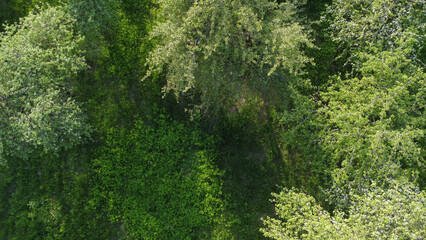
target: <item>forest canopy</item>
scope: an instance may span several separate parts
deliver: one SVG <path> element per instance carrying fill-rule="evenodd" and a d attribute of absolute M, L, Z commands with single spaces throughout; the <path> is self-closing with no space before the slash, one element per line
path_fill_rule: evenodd
<path fill-rule="evenodd" d="M 8 0 L 0 2 L 0 165 L 0 239 L 421 239 L 426 236 L 425 109 L 425 5 L 423 0 L 278 0 L 94 0 L 32 1 Z"/>

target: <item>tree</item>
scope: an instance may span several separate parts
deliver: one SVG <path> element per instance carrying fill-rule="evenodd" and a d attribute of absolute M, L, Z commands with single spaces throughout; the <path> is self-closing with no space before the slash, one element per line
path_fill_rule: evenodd
<path fill-rule="evenodd" d="M 420 0 L 403 0 L 399 1 L 393 0 L 374 0 L 372 1 L 362 0 L 356 1 L 336 1 L 329 7 L 328 12 L 331 22 L 330 34 L 336 42 L 349 44 L 349 50 L 353 50 L 353 54 L 372 45 L 381 49 L 392 49 L 398 46 L 397 42 L 399 38 L 407 36 L 407 32 L 416 38 L 422 38 L 424 34 L 424 9 L 425 11 L 424 1 Z M 419 47 L 423 47 L 418 41 Z"/>
<path fill-rule="evenodd" d="M 0 104 L 1 108 L 0 117 L 0 146 L 2 147 L 1 158 L 14 157 L 27 158 L 39 150 L 45 153 L 56 153 L 63 149 L 67 149 L 80 143 L 89 136 L 90 130 L 84 122 L 85 117 L 77 103 L 73 100 L 72 83 L 77 73 L 85 68 L 83 53 L 80 49 L 80 45 L 83 39 L 74 30 L 74 19 L 58 7 L 52 7 L 44 10 L 39 13 L 33 13 L 22 19 L 19 24 L 7 26 L 0 39 Z"/>
<path fill-rule="evenodd" d="M 300 148 L 316 146 L 319 151 L 313 153 L 312 161 L 326 169 L 322 172 L 329 172 L 334 186 L 331 194 L 338 205 L 348 207 L 349 202 L 344 203 L 343 199 L 348 199 L 348 194 L 351 189 L 363 189 L 373 180 L 385 187 L 388 180 L 412 181 L 424 175 L 424 137 L 425 77 L 422 50 L 424 46 L 424 25 L 421 20 L 421 13 L 425 6 L 416 0 L 398 1 L 376 0 L 374 1 L 335 1 L 328 11 L 331 25 L 330 32 L 335 42 L 341 45 L 349 56 L 350 73 L 331 77 L 328 85 L 318 96 L 314 96 L 315 102 L 307 98 L 296 106 L 294 111 L 283 115 L 282 120 L 288 130 L 284 134 L 289 142 L 295 142 Z"/>
<path fill-rule="evenodd" d="M 288 94 L 282 89 L 289 85 L 300 84 L 294 77 L 302 72 L 302 68 L 309 59 L 303 55 L 302 48 L 307 45 L 311 46 L 303 27 L 297 23 L 297 5 L 289 1 L 280 4 L 266 0 L 248 0 L 178 1 L 163 0 L 159 1 L 160 7 L 159 19 L 150 36 L 157 41 L 157 47 L 151 52 L 148 63 L 152 72 L 160 72 L 165 70 L 167 82 L 163 89 L 164 93 L 173 92 L 179 100 L 190 99 L 190 112 L 215 113 L 221 110 L 227 110 L 232 107 L 241 107 L 248 98 L 261 95 L 266 102 L 277 96 L 282 97 Z"/>
<path fill-rule="evenodd" d="M 350 73 L 331 77 L 328 88 L 315 97 L 317 108 L 313 108 L 309 101 L 303 101 L 294 110 L 281 118 L 289 130 L 286 138 L 295 137 L 293 141 L 300 145 L 316 146 L 320 149 L 312 161 L 326 166 L 326 171 L 330 173 L 332 185 L 328 190 L 326 197 L 307 195 L 293 191 L 284 191 L 275 195 L 277 217 L 265 219 L 266 228 L 262 229 L 265 236 L 277 239 L 370 239 L 374 238 L 415 239 L 424 236 L 425 192 L 416 188 L 416 180 L 424 178 L 425 166 L 424 156 L 425 102 L 425 78 L 423 58 L 424 38 L 424 26 L 421 15 L 425 7 L 417 0 L 397 1 L 377 0 L 371 1 L 335 1 L 329 9 L 331 20 L 331 33 L 334 41 L 342 46 L 349 56 Z M 323 203 L 328 200 L 334 209 L 333 215 L 324 210 L 316 201 L 315 197 Z"/>
<path fill-rule="evenodd" d="M 424 40 L 424 25 L 419 14 L 424 7 L 417 0 L 398 1 L 376 0 L 377 1 L 336 2 L 330 10 L 334 17 L 334 40 L 344 42 L 350 47 L 353 72 L 345 76 L 334 76 L 332 85 L 321 94 L 323 104 L 319 111 L 319 120 L 323 127 L 320 133 L 321 145 L 329 160 L 341 167 L 334 171 L 334 180 L 336 187 L 348 189 L 361 189 L 372 180 L 385 186 L 388 180 L 410 177 L 414 179 L 419 173 L 424 172 L 425 164 L 422 145 L 424 141 L 425 117 L 425 80 L 424 65 L 420 59 Z"/>
<path fill-rule="evenodd" d="M 424 161 L 421 144 L 424 135 L 425 77 L 424 71 L 405 56 L 413 50 L 412 44 L 414 39 L 403 39 L 399 47 L 391 51 L 383 51 L 377 54 L 359 53 L 360 57 L 363 61 L 360 65 L 361 77 L 356 77 L 345 79 L 335 78 L 336 83 L 329 87 L 328 91 L 323 93 L 323 98 L 327 105 L 320 109 L 324 118 L 324 128 L 321 134 L 323 140 L 322 146 L 331 161 L 342 167 L 336 171 L 334 179 L 338 185 L 342 186 L 354 181 L 355 185 L 347 186 L 354 188 L 362 182 L 367 182 L 372 179 L 385 184 L 388 179 L 394 179 L 404 176 L 416 176 L 419 172 L 424 171 Z"/>
<path fill-rule="evenodd" d="M 426 233 L 424 226 L 426 223 L 426 199 L 425 192 L 419 192 L 416 188 L 409 184 L 403 185 L 396 183 L 391 187 L 385 190 L 377 187 L 373 182 L 371 189 L 367 189 L 362 195 L 355 194 L 352 198 L 356 200 L 349 210 L 348 215 L 340 211 L 335 211 L 333 215 L 323 209 L 318 205 L 313 197 L 291 190 L 285 190 L 278 194 L 273 194 L 276 213 L 276 217 L 263 219 L 263 221 L 266 227 L 261 229 L 265 236 L 278 240 L 283 239 L 421 239 Z"/>

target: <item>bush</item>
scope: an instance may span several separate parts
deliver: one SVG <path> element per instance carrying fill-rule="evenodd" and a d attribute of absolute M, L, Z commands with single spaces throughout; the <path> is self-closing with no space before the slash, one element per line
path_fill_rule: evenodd
<path fill-rule="evenodd" d="M 215 227 L 221 228 L 221 215 L 223 211 L 221 173 L 214 164 L 213 139 L 201 133 L 197 128 L 174 121 L 169 121 L 165 116 L 161 115 L 149 126 L 139 121 L 133 130 L 129 131 L 112 129 L 107 137 L 105 145 L 94 162 L 99 181 L 99 194 L 107 200 L 110 220 L 120 225 L 123 233 L 135 239 L 180 239 L 211 238 Z"/>

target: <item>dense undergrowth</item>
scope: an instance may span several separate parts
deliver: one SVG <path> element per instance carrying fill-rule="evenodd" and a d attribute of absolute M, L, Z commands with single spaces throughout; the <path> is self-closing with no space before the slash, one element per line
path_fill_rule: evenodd
<path fill-rule="evenodd" d="M 9 0 L 0 2 L 0 23 L 9 23 L 0 30 L 0 239 L 266 239 L 336 239 L 417 238 L 425 235 L 424 153 L 425 101 L 424 7 L 421 0 L 297 1 L 239 0 L 187 1 L 119 0 L 95 1 L 72 0 L 47 2 Z"/>

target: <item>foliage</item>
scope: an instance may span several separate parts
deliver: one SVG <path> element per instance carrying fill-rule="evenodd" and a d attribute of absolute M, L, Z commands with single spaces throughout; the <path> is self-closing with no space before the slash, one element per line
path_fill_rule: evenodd
<path fill-rule="evenodd" d="M 88 64 L 92 68 L 97 67 L 105 61 L 104 57 L 108 52 L 109 41 L 113 38 L 115 29 L 118 19 L 118 15 L 116 9 L 117 5 L 117 1 L 92 1 L 70 0 L 66 7 L 67 12 L 76 19 L 76 28 L 85 39 L 82 44 L 85 51 L 85 57 L 87 58 Z"/>
<path fill-rule="evenodd" d="M 55 6 L 59 4 L 59 0 L 4 0 L 0 2 L 0 32 L 4 31 L 3 24 L 7 24 L 9 25 L 18 22 L 19 18 L 24 17 L 32 10 L 36 9 L 42 5 L 46 5 Z"/>
<path fill-rule="evenodd" d="M 88 171 L 87 152 L 82 148 L 58 153 L 59 157 L 51 155 L 45 155 L 41 157 L 33 156 L 28 160 L 15 159 L 9 162 L 9 167 L 0 169 L 0 239 L 110 239 L 112 227 L 107 220 L 104 209 L 104 203 L 96 199 L 92 190 L 93 181 Z"/>
<path fill-rule="evenodd" d="M 82 39 L 74 30 L 74 19 L 59 8 L 53 7 L 45 10 L 38 14 L 32 13 L 18 24 L 6 27 L 6 32 L 1 36 L 0 49 L 0 92 L 1 98 L 0 102 L 2 109 L 0 117 L 1 128 L 0 133 L 3 150 L 3 156 L 13 156 L 27 159 L 37 149 L 51 153 L 56 153 L 62 149 L 67 149 L 82 142 L 89 134 L 89 128 L 84 122 L 84 116 L 80 106 L 73 100 L 72 84 L 77 72 L 85 68 L 84 58 L 80 46 Z"/>
<path fill-rule="evenodd" d="M 58 150 L 54 156 L 47 154 L 39 154 L 35 151 L 24 161 L 9 155 L 9 167 L 0 169 L 0 196 L 1 200 L 0 209 L 0 239 L 112 239 L 119 237 L 115 232 L 116 228 L 110 224 L 105 214 L 105 202 L 93 191 L 96 184 L 92 170 L 90 152 L 98 149 L 100 141 L 94 136 L 96 142 L 76 148 L 68 142 L 69 151 Z M 61 14 L 78 19 L 78 22 L 72 21 L 72 27 L 64 24 L 63 29 L 78 30 L 83 37 L 75 33 L 72 38 L 78 41 L 78 47 L 75 52 L 81 60 L 87 62 L 87 71 L 79 71 L 78 77 L 72 76 L 79 81 L 67 81 L 66 86 L 72 87 L 72 94 L 69 88 L 67 94 L 81 103 L 88 114 L 90 122 L 98 123 L 94 118 L 101 119 L 109 124 L 113 118 L 111 112 L 115 115 L 131 115 L 129 108 L 122 109 L 119 113 L 116 108 L 110 108 L 102 97 L 106 88 L 109 93 L 122 97 L 116 101 L 121 102 L 129 94 L 124 91 L 115 92 L 116 84 L 107 84 L 111 75 L 127 81 L 131 75 L 134 82 L 139 83 L 140 77 L 133 76 L 134 72 L 140 71 L 137 58 L 141 58 L 139 48 L 140 43 L 138 27 L 126 18 L 120 21 L 120 28 L 116 28 L 120 9 L 116 1 L 100 1 L 96 3 L 92 1 L 71 1 L 64 6 L 60 8 Z M 50 37 L 50 32 L 44 32 L 37 29 L 41 36 Z M 104 126 L 94 124 L 91 128 L 99 131 Z M 63 44 L 71 47 L 73 46 L 65 41 L 57 44 Z M 115 50 L 114 54 L 109 55 L 109 49 Z M 135 91 L 134 84 L 128 87 Z M 111 56 L 115 56 L 111 64 Z M 87 120 L 83 128 L 88 126 Z M 87 94 L 82 90 L 88 90 Z"/>
<path fill-rule="evenodd" d="M 424 37 L 424 26 L 419 15 L 423 7 L 419 1 L 364 1 L 335 1 L 329 11 L 333 41 L 342 45 L 349 56 L 352 72 L 331 77 L 328 87 L 312 99 L 301 100 L 293 112 L 284 116 L 281 121 L 290 129 L 285 134 L 286 139 L 295 142 L 295 146 L 307 145 L 316 147 L 319 151 L 313 154 L 312 161 L 322 166 L 321 172 L 330 174 L 333 186 L 326 191 L 329 198 L 316 194 L 311 196 L 293 191 L 285 191 L 275 195 L 276 209 L 278 217 L 265 220 L 267 227 L 262 230 L 265 236 L 277 239 L 291 238 L 302 239 L 345 239 L 398 238 L 409 239 L 424 236 L 424 207 L 425 195 L 414 187 L 415 180 L 424 173 L 424 130 L 425 82 L 424 65 L 421 60 Z M 333 214 L 325 211 L 314 198 L 319 198 L 322 205 L 326 199 L 336 208 Z"/>
<path fill-rule="evenodd" d="M 328 152 L 331 160 L 341 165 L 345 172 L 336 178 L 338 183 L 359 178 L 375 179 L 380 182 L 396 178 L 403 169 L 418 170 L 424 168 L 424 161 L 422 157 L 419 142 L 424 137 L 424 111 L 425 99 L 424 80 L 426 76 L 421 68 L 417 66 L 405 56 L 412 51 L 413 39 L 403 39 L 399 47 L 391 51 L 383 51 L 377 54 L 360 53 L 360 57 L 363 61 L 360 70 L 362 77 L 343 80 L 336 78 L 336 83 L 330 87 L 323 97 L 327 105 L 321 110 L 327 120 L 322 133 L 324 137 L 323 148 Z M 353 176 L 352 171 L 359 172 Z"/>
<path fill-rule="evenodd" d="M 18 24 L 6 27 L 6 31 L 1 38 L 0 68 L 1 120 L 1 144 L 5 147 L 3 155 L 7 160 L 7 165 L 0 169 L 0 195 L 1 199 L 0 212 L 0 239 L 108 239 L 110 226 L 103 219 L 102 210 L 91 194 L 90 189 L 90 176 L 87 172 L 87 155 L 81 145 L 90 132 L 91 127 L 88 126 L 80 104 L 75 101 L 75 89 L 77 75 L 86 69 L 83 46 L 84 38 L 76 32 L 76 22 L 63 7 L 37 9 L 36 13 L 31 13 Z"/>
<path fill-rule="evenodd" d="M 370 2 L 373 7 L 369 11 L 361 10 L 356 7 L 368 3 L 361 1 L 354 5 L 338 2 L 332 9 L 335 17 L 339 20 L 332 26 L 338 30 L 339 37 L 334 38 L 338 41 L 346 41 L 353 47 L 352 54 L 355 68 L 353 73 L 344 77 L 333 77 L 333 83 L 322 95 L 323 106 L 319 110 L 319 120 L 322 125 L 320 135 L 322 147 L 329 160 L 340 167 L 334 173 L 334 181 L 338 187 L 349 189 L 363 188 L 365 184 L 374 179 L 379 185 L 393 179 L 416 176 L 425 169 L 421 145 L 424 139 L 425 74 L 421 63 L 418 58 L 420 49 L 424 40 L 422 33 L 424 29 L 416 13 L 419 9 L 418 1 L 407 1 L 403 3 L 382 0 Z M 368 26 L 382 28 L 379 35 Z M 348 17 L 348 22 L 340 21 L 342 16 Z M 385 30 L 391 25 L 393 30 Z"/>
<path fill-rule="evenodd" d="M 424 62 L 426 58 L 424 0 L 192 0 L 64 0 L 61 4 L 56 0 L 1 0 L 0 5 L 0 22 L 12 23 L 25 16 L 18 23 L 0 29 L 0 162 L 0 239 L 262 239 L 266 238 L 317 239 L 419 239 L 425 235 L 425 118 Z M 284 186 L 283 191 L 269 201 L 270 193 L 279 191 Z"/>
<path fill-rule="evenodd" d="M 426 210 L 425 203 L 426 199 L 425 192 L 420 192 L 415 188 L 410 185 L 401 185 L 397 183 L 392 187 L 385 189 L 379 188 L 372 183 L 373 188 L 366 190 L 362 195 L 354 194 L 353 198 L 357 201 L 351 207 L 348 214 L 338 211 L 334 212 L 332 216 L 318 205 L 313 197 L 291 190 L 285 190 L 278 194 L 273 194 L 276 208 L 276 217 L 273 218 L 269 217 L 263 220 L 267 228 L 261 229 L 265 236 L 275 239 L 376 239 L 418 239 L 426 234 L 424 227 L 426 220 L 425 216 Z"/>
<path fill-rule="evenodd" d="M 414 38 L 422 37 L 424 30 L 424 1 L 420 0 L 404 0 L 400 1 L 390 0 L 358 0 L 356 1 L 335 1 L 328 10 L 331 18 L 331 35 L 336 41 L 349 43 L 352 50 L 358 51 L 373 44 L 377 47 L 383 49 L 391 49 L 396 48 L 398 39 L 406 36 L 408 31 Z"/>
<path fill-rule="evenodd" d="M 296 12 L 296 5 L 288 1 L 280 4 L 266 0 L 258 1 L 236 1 L 222 0 L 206 1 L 202 0 L 193 2 L 164 0 L 159 2 L 161 7 L 159 20 L 150 34 L 158 43 L 155 49 L 151 52 L 148 62 L 151 72 L 159 72 L 166 70 L 167 85 L 162 90 L 166 92 L 173 92 L 179 101 L 189 97 L 189 111 L 208 113 L 214 113 L 244 104 L 245 100 L 251 96 L 263 95 L 266 103 L 277 96 L 275 89 L 283 90 L 283 85 L 296 84 L 293 76 L 301 73 L 301 69 L 308 60 L 300 49 L 306 45 L 311 45 L 302 26 L 297 23 Z"/>
<path fill-rule="evenodd" d="M 110 220 L 114 223 L 122 224 L 122 228 L 126 229 L 125 234 L 132 238 L 139 239 L 176 239 L 213 238 L 226 234 L 224 227 L 222 193 L 221 173 L 214 163 L 213 139 L 204 135 L 196 128 L 176 122 L 171 122 L 167 117 L 161 115 L 149 126 L 139 121 L 131 132 L 112 129 L 99 156 L 94 162 L 99 180 L 99 194 L 107 199 L 107 207 Z"/>
<path fill-rule="evenodd" d="M 424 94 L 425 76 L 421 56 L 424 28 L 418 15 L 421 7 L 417 1 L 377 1 L 336 1 L 329 9 L 329 14 L 333 40 L 343 47 L 348 47 L 352 72 L 331 77 L 327 88 L 323 89 L 321 93 L 311 96 L 300 96 L 294 109 L 281 115 L 278 123 L 285 128 L 284 138 L 289 145 L 300 150 L 314 167 L 323 177 L 331 176 L 334 186 L 330 197 L 341 207 L 350 205 L 343 200 L 350 189 L 361 189 L 373 179 L 379 184 L 386 185 L 387 179 L 412 179 L 424 175 L 424 154 L 421 146 L 424 141 Z M 381 31 L 375 32 L 369 28 L 379 26 L 384 29 L 390 27 L 383 22 L 383 18 L 399 25 L 391 32 Z M 362 8 L 359 6 L 371 3 L 374 8 Z M 380 14 L 376 12 L 380 6 L 387 6 L 391 7 L 380 9 Z"/>
<path fill-rule="evenodd" d="M 102 136 L 112 127 L 130 127 L 138 116 L 148 114 L 153 106 L 161 100 L 158 79 L 154 77 L 141 84 L 140 80 L 145 73 L 144 65 L 146 56 L 152 45 L 146 38 L 151 18 L 150 8 L 151 0 L 141 1 L 137 0 L 133 1 L 94 1 L 70 0 L 68 10 L 77 20 L 77 28 L 85 38 L 83 45 L 89 69 L 81 75 L 81 81 L 77 84 L 78 94 L 78 99 L 85 102 L 85 107 L 88 111 L 90 122 Z"/>

